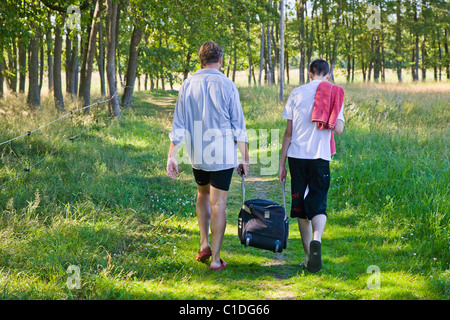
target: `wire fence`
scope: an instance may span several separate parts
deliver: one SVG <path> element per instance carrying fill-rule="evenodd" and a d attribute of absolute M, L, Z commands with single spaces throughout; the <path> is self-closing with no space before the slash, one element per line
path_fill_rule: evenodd
<path fill-rule="evenodd" d="M 37 166 L 43 162 L 50 157 L 54 155 L 70 142 L 73 142 L 84 134 L 88 131 L 95 125 L 99 123 L 98 118 L 93 124 L 85 128 L 83 132 L 73 135 L 73 120 L 72 123 L 72 136 L 64 140 L 60 146 L 44 156 L 37 161 L 31 164 L 31 154 L 28 155 L 29 159 L 27 167 L 26 167 L 9 179 L 0 185 L 0 191 L 24 174 L 31 171 L 31 169 Z M 73 115 L 78 112 L 85 110 L 110 101 L 118 95 L 118 91 L 116 91 L 114 95 L 109 98 L 109 99 L 97 102 L 68 112 L 59 117 L 58 118 L 25 133 L 9 139 L 0 143 L 0 147 L 4 145 L 10 144 L 15 141 L 25 137 L 29 137 L 33 134 L 49 126 L 53 125 L 58 122 L 67 117 Z M 123 88 L 128 88 L 132 86 L 126 86 Z"/>

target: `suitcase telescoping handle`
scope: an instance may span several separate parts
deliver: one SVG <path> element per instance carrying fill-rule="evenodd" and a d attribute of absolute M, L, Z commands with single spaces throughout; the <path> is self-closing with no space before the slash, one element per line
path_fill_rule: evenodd
<path fill-rule="evenodd" d="M 241 174 L 241 178 L 242 178 L 241 182 L 242 196 L 242 201 L 244 204 L 245 200 L 245 179 L 243 174 Z M 285 209 L 286 211 L 285 191 L 285 181 L 283 181 L 282 184 L 282 190 L 283 202 L 283 206 Z"/>

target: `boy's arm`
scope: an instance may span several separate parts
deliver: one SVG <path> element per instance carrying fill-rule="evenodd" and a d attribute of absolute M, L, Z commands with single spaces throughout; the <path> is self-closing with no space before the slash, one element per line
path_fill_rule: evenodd
<path fill-rule="evenodd" d="M 344 128 L 345 119 L 343 114 L 344 104 L 343 104 L 337 118 L 336 125 L 333 131 L 338 135 L 339 135 L 343 132 Z"/>
<path fill-rule="evenodd" d="M 336 123 L 336 125 L 334 129 L 334 133 L 337 133 L 335 134 L 339 135 L 343 132 L 344 128 L 344 121 L 340 120 L 339 118 Z"/>
<path fill-rule="evenodd" d="M 279 178 L 280 182 L 282 182 L 286 180 L 287 172 L 286 167 L 287 151 L 292 139 L 292 120 L 287 120 L 286 130 L 285 131 L 282 144 L 281 156 L 280 160 L 279 169 Z"/>

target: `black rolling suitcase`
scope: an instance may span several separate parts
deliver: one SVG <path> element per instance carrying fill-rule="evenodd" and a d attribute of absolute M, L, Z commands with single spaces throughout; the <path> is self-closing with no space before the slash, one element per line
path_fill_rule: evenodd
<path fill-rule="evenodd" d="M 243 205 L 239 213 L 238 228 L 238 234 L 241 244 L 262 249 L 269 250 L 275 252 L 281 252 L 286 248 L 288 236 L 289 222 L 287 214 L 285 210 L 285 185 L 283 181 L 282 187 L 284 207 L 273 201 L 262 199 L 253 199 L 245 201 L 245 187 L 244 176 L 242 176 L 242 189 Z"/>

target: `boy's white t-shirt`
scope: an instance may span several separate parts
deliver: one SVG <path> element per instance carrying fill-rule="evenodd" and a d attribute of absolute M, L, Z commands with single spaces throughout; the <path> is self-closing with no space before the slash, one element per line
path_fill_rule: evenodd
<path fill-rule="evenodd" d="M 292 136 L 290 145 L 287 152 L 288 157 L 303 159 L 321 159 L 331 161 L 331 148 L 330 144 L 331 136 L 331 130 L 319 130 L 316 123 L 311 122 L 311 117 L 314 104 L 315 94 L 318 86 L 322 80 L 314 80 L 304 85 L 299 86 L 292 91 L 282 114 L 282 117 L 292 121 Z M 343 114 L 343 105 L 338 116 L 339 120 L 345 121 Z"/>

